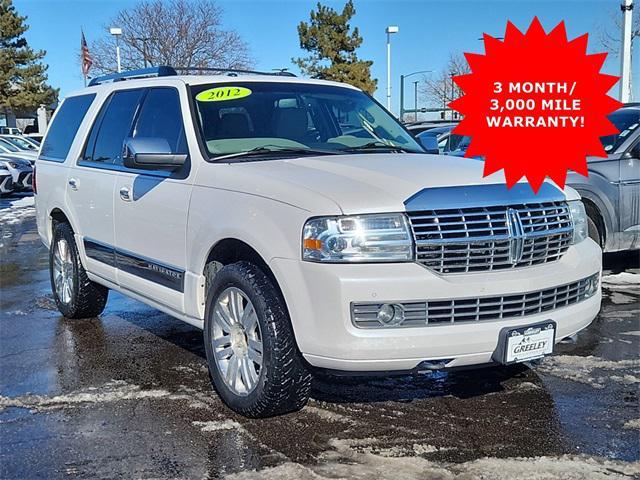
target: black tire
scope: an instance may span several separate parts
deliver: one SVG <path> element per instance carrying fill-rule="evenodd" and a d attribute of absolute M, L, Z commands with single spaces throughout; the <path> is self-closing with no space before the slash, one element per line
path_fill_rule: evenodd
<path fill-rule="evenodd" d="M 269 417 L 299 410 L 305 406 L 308 400 L 312 378 L 297 347 L 293 331 L 284 300 L 272 281 L 254 264 L 242 261 L 222 267 L 214 277 L 207 293 L 205 316 L 204 337 L 209 372 L 215 388 L 223 401 L 233 410 L 247 417 L 258 418 Z M 237 394 L 230 389 L 223 378 L 214 355 L 212 342 L 214 325 L 213 310 L 220 295 L 231 286 L 239 289 L 251 302 L 256 312 L 263 346 L 262 363 L 256 384 L 252 391 L 243 396 Z"/>
<path fill-rule="evenodd" d="M 592 218 L 591 211 L 587 216 L 588 229 L 588 233 L 589 237 L 593 240 L 603 249 L 603 237 L 597 222 Z"/>
<path fill-rule="evenodd" d="M 54 228 L 53 239 L 49 254 L 49 266 L 51 286 L 55 302 L 58 309 L 64 316 L 71 319 L 90 318 L 95 317 L 102 313 L 106 305 L 109 289 L 92 281 L 88 278 L 85 270 L 81 263 L 73 231 L 68 223 L 57 223 Z M 66 240 L 71 258 L 71 268 L 72 284 L 70 300 L 66 303 L 62 301 L 56 290 L 54 279 L 54 253 L 60 240 Z"/>

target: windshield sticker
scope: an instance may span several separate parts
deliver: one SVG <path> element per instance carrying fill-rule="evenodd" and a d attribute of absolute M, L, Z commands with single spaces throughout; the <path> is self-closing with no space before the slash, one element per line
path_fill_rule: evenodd
<path fill-rule="evenodd" d="M 234 86 L 226 86 L 222 87 L 218 87 L 206 90 L 200 93 L 196 96 L 196 100 L 200 102 L 212 102 L 232 100 L 243 98 L 252 94 L 252 92 L 249 88 Z"/>

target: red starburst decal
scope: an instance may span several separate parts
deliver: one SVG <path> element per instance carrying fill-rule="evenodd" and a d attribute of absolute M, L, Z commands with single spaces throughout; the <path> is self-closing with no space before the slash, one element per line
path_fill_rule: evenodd
<path fill-rule="evenodd" d="M 608 114 L 620 107 L 621 103 L 606 95 L 619 77 L 599 73 L 607 53 L 587 55 L 586 51 L 588 38 L 587 34 L 568 42 L 564 22 L 560 23 L 547 35 L 538 19 L 534 19 L 525 35 L 509 21 L 503 41 L 484 34 L 486 55 L 464 53 L 472 73 L 456 76 L 454 80 L 464 93 L 462 97 L 450 103 L 450 107 L 465 115 L 453 132 L 472 137 L 465 156 L 470 157 L 484 156 L 484 176 L 503 170 L 509 188 L 525 176 L 536 193 L 547 176 L 563 188 L 568 168 L 587 176 L 586 156 L 607 156 L 598 137 L 618 133 L 617 129 L 607 118 Z"/>

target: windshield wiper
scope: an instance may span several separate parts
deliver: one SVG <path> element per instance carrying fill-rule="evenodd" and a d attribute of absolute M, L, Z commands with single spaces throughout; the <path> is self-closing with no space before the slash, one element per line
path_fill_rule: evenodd
<path fill-rule="evenodd" d="M 389 144 L 382 142 L 378 141 L 374 141 L 362 145 L 351 147 L 345 149 L 341 149 L 342 152 L 374 151 L 377 150 L 388 150 L 405 153 L 421 153 L 415 150 L 404 147 L 394 144 Z"/>
<path fill-rule="evenodd" d="M 252 149 L 218 156 L 212 158 L 213 161 L 218 161 L 235 158 L 258 156 L 268 154 L 278 153 L 312 155 L 332 155 L 339 154 L 338 151 L 315 149 L 304 147 L 292 147 L 270 146 L 260 146 Z"/>

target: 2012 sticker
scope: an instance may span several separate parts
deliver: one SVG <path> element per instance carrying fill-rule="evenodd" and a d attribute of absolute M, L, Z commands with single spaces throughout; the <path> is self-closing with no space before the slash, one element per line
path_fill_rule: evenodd
<path fill-rule="evenodd" d="M 252 94 L 252 92 L 249 88 L 237 86 L 224 86 L 222 87 L 218 87 L 206 90 L 196 95 L 196 100 L 202 102 L 212 102 L 234 100 L 244 98 Z"/>

